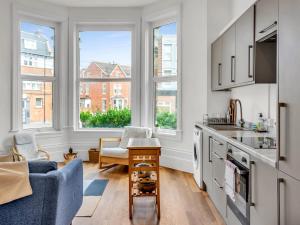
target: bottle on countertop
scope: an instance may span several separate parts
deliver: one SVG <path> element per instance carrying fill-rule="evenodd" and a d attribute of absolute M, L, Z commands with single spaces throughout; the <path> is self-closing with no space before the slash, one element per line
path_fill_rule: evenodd
<path fill-rule="evenodd" d="M 262 113 L 259 113 L 258 116 L 258 121 L 256 125 L 256 131 L 259 132 L 267 132 L 267 128 L 266 121 L 268 121 L 264 118 Z"/>

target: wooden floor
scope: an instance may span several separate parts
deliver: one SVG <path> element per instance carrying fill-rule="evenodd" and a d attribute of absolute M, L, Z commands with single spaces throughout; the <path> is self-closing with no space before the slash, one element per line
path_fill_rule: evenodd
<path fill-rule="evenodd" d="M 131 222 L 128 216 L 128 181 L 127 168 L 123 166 L 117 166 L 106 171 L 100 172 L 96 164 L 84 163 L 84 179 L 105 178 L 110 180 L 104 192 L 101 200 L 92 217 L 76 217 L 73 222 L 73 225 L 161 225 L 224 225 L 221 218 L 205 192 L 200 191 L 196 185 L 191 174 L 165 168 L 161 168 L 160 172 L 161 180 L 161 217 L 160 221 L 157 220 L 154 208 L 154 201 L 150 198 L 137 199 L 134 204 L 135 205 L 133 219 Z"/>

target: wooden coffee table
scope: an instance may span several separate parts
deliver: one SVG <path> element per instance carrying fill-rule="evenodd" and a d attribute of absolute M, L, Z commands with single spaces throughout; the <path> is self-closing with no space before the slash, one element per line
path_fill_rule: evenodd
<path fill-rule="evenodd" d="M 127 148 L 128 148 L 129 170 L 129 218 L 132 219 L 133 209 L 134 205 L 133 203 L 133 199 L 139 197 L 156 197 L 156 205 L 157 215 L 160 219 L 160 196 L 159 173 L 159 157 L 161 153 L 161 148 L 159 140 L 156 138 L 145 138 L 141 139 L 137 138 L 130 138 Z"/>

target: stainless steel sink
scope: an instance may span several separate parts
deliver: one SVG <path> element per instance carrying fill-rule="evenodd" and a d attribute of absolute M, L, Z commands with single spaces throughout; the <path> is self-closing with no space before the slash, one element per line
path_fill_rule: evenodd
<path fill-rule="evenodd" d="M 227 131 L 225 130 L 232 131 L 243 131 L 247 129 L 233 125 L 208 125 L 208 127 L 209 127 L 216 130 Z"/>

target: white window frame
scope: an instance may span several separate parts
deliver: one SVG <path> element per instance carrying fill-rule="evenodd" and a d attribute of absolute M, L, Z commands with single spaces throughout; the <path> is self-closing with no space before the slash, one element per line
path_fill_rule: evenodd
<path fill-rule="evenodd" d="M 12 49 L 13 53 L 13 65 L 12 88 L 12 112 L 11 131 L 15 132 L 21 130 L 33 130 L 39 132 L 44 132 L 56 130 L 60 130 L 59 111 L 60 106 L 59 101 L 59 82 L 61 69 L 59 64 L 60 60 L 60 55 L 61 25 L 64 21 L 60 18 L 43 16 L 32 12 L 26 11 L 21 10 L 19 5 L 13 5 L 13 45 Z M 55 39 L 54 46 L 55 50 L 54 61 L 54 77 L 40 76 L 27 76 L 25 75 L 21 77 L 20 72 L 21 63 L 20 56 L 20 48 L 21 50 L 20 42 L 21 34 L 20 23 L 22 22 L 26 22 L 44 26 L 52 27 L 55 31 Z M 23 128 L 22 110 L 22 82 L 27 80 L 31 81 L 52 82 L 52 127 Z"/>
<path fill-rule="evenodd" d="M 149 102 L 148 107 L 146 110 L 147 114 L 145 119 L 148 125 L 152 127 L 156 137 L 173 140 L 180 141 L 182 138 L 182 84 L 181 80 L 182 75 L 181 56 L 182 51 L 181 49 L 182 45 L 181 30 L 181 5 L 179 4 L 164 10 L 148 16 L 144 18 L 144 24 L 145 42 L 147 50 L 144 52 L 146 60 L 145 72 L 146 82 L 150 84 L 148 90 L 147 102 Z M 156 99 L 155 90 L 156 92 L 154 79 L 156 79 L 153 72 L 153 36 L 153 29 L 159 26 L 166 25 L 171 23 L 176 21 L 177 31 L 177 96 L 176 100 L 177 106 L 176 114 L 177 114 L 177 130 L 160 129 L 155 126 L 155 103 Z M 159 81 L 171 81 L 169 77 L 162 77 Z"/>
<path fill-rule="evenodd" d="M 103 22 L 81 22 L 74 22 L 73 27 L 74 36 L 73 34 L 73 46 L 75 46 L 75 51 L 71 49 L 71 55 L 73 55 L 74 70 L 75 84 L 74 88 L 73 93 L 75 97 L 74 101 L 75 105 L 73 115 L 73 126 L 75 131 L 114 131 L 123 130 L 123 128 L 79 128 L 80 120 L 80 109 L 79 104 L 80 94 L 79 92 L 80 82 L 88 81 L 89 82 L 99 82 L 100 80 L 97 78 L 80 78 L 80 63 L 79 40 L 79 32 L 86 31 L 126 31 L 131 32 L 131 78 L 101 78 L 101 83 L 102 82 L 112 82 L 110 81 L 119 82 L 130 81 L 131 107 L 131 125 L 136 126 L 140 126 L 140 99 L 138 98 L 140 91 L 140 82 L 139 69 L 138 50 L 139 36 L 138 34 L 139 30 L 136 23 L 126 22 L 107 22 L 109 21 Z M 73 20 L 70 25 L 72 27 Z"/>

